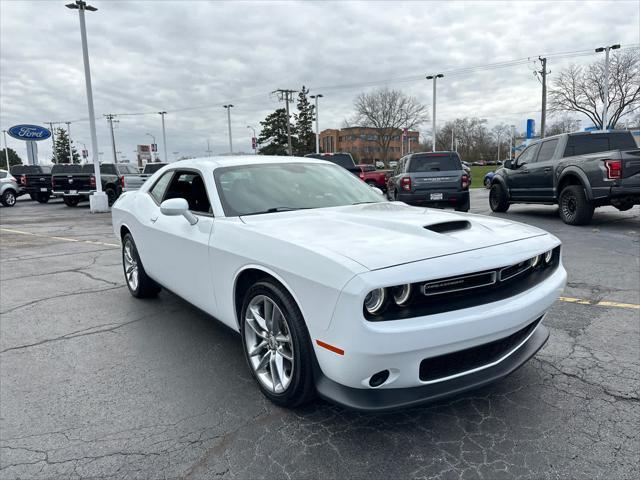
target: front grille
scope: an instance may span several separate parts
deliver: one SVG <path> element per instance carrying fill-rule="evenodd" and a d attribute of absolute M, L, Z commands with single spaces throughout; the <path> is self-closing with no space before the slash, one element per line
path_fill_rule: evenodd
<path fill-rule="evenodd" d="M 530 335 L 543 318 L 540 317 L 525 327 L 509 336 L 492 342 L 467 349 L 422 360 L 419 369 L 419 379 L 425 382 L 445 379 L 452 376 L 462 374 L 481 367 L 488 366 L 498 361 L 517 347 Z"/>

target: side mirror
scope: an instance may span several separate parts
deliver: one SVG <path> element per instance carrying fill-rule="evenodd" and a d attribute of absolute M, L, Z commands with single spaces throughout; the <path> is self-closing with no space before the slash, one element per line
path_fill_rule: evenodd
<path fill-rule="evenodd" d="M 385 196 L 384 195 L 383 191 L 379 188 L 374 186 L 370 186 L 370 188 L 380 195 L 383 196 Z"/>
<path fill-rule="evenodd" d="M 503 162 L 503 167 L 508 169 L 512 169 L 513 161 L 510 159 L 508 159 Z"/>
<path fill-rule="evenodd" d="M 189 210 L 188 202 L 183 198 L 174 198 L 163 201 L 160 206 L 161 214 L 168 216 L 184 216 L 191 225 L 195 225 L 198 221 L 198 217 L 192 214 Z"/>

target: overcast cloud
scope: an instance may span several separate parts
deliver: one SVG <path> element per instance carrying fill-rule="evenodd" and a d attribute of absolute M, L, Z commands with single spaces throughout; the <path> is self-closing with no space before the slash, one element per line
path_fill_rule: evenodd
<path fill-rule="evenodd" d="M 522 131 L 527 117 L 539 120 L 540 86 L 533 74 L 537 54 L 588 50 L 610 44 L 636 45 L 640 43 L 640 1 L 583 2 L 318 2 L 122 1 L 92 0 L 98 11 L 86 14 L 96 114 L 167 111 L 167 139 L 169 155 L 203 155 L 209 138 L 215 154 L 228 151 L 225 103 L 233 102 L 232 119 L 234 150 L 250 152 L 250 129 L 280 104 L 269 92 L 277 88 L 299 89 L 304 83 L 314 93 L 321 93 L 320 128 L 339 128 L 345 118 L 351 116 L 354 96 L 375 86 L 361 86 L 401 77 L 415 76 L 414 81 L 386 81 L 387 86 L 403 90 L 431 106 L 431 83 L 419 77 L 425 74 L 531 56 L 530 63 L 508 68 L 447 76 L 438 83 L 438 123 L 460 116 L 481 116 L 491 123 L 513 123 Z M 77 11 L 64 8 L 65 1 L 0 1 L 0 126 L 4 129 L 18 123 L 82 120 L 72 124 L 72 137 L 77 142 L 90 143 Z M 151 141 L 144 133 L 154 134 L 162 152 L 160 115 L 119 116 L 116 133 L 117 149 L 132 161 L 137 144 Z M 599 58 L 597 54 L 549 60 L 550 75 L 571 63 L 587 63 Z M 106 120 L 98 119 L 98 145 L 105 161 L 112 157 Z M 50 159 L 51 143 L 40 142 L 40 162 Z M 25 143 L 9 138 L 9 145 L 26 159 Z M 419 130 L 425 133 L 431 128 L 428 123 Z"/>

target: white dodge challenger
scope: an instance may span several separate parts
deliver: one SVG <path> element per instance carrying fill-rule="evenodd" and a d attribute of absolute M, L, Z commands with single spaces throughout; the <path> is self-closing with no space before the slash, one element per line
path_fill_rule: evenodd
<path fill-rule="evenodd" d="M 373 411 L 412 406 L 483 385 L 508 375 L 532 357 L 550 336 L 541 319 L 565 287 L 566 273 L 562 265 L 559 239 L 538 228 L 501 219 L 411 206 L 385 200 L 381 194 L 344 169 L 326 161 L 288 157 L 240 156 L 189 160 L 169 164 L 153 175 L 139 191 L 124 193 L 113 206 L 113 228 L 122 245 L 122 257 L 127 286 L 134 297 L 151 297 L 166 288 L 239 332 L 249 368 L 261 391 L 276 404 L 294 408 L 318 395 L 348 408 Z"/>

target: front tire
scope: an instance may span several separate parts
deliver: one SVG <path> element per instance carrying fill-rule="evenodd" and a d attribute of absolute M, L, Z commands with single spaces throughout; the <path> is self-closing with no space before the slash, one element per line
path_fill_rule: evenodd
<path fill-rule="evenodd" d="M 246 293 L 241 311 L 240 324 L 244 353 L 251 372 L 263 394 L 272 402 L 283 407 L 293 408 L 308 402 L 315 396 L 315 388 L 313 382 L 313 352 L 311 342 L 302 314 L 291 295 L 281 286 L 270 280 L 256 282 Z"/>
<path fill-rule="evenodd" d="M 138 254 L 136 245 L 131 234 L 127 233 L 124 237 L 122 243 L 122 258 L 124 274 L 128 289 L 133 296 L 137 298 L 147 298 L 156 296 L 159 292 L 161 287 L 149 277 L 148 277 Z"/>
<path fill-rule="evenodd" d="M 586 197 L 584 189 L 581 185 L 569 185 L 561 191 L 559 199 L 559 214 L 564 223 L 571 225 L 584 225 L 589 224 L 593 216 L 594 210 L 593 206 Z"/>
<path fill-rule="evenodd" d="M 506 212 L 509 208 L 509 203 L 507 193 L 504 188 L 500 183 L 496 183 L 491 186 L 489 197 L 489 201 L 490 207 L 493 212 L 501 213 Z"/>
<path fill-rule="evenodd" d="M 16 193 L 12 190 L 9 189 L 4 192 L 0 198 L 0 202 L 3 206 L 7 207 L 11 207 L 15 206 L 16 200 Z"/>

